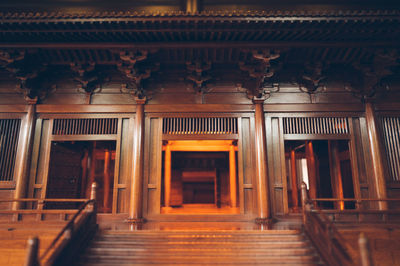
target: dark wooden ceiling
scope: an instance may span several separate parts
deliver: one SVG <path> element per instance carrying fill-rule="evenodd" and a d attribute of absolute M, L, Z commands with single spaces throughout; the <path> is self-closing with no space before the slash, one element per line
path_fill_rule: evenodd
<path fill-rule="evenodd" d="M 135 45 L 155 43 L 168 45 L 170 43 L 198 43 L 202 45 L 210 42 L 219 43 L 223 42 L 234 43 L 276 43 L 280 45 L 284 42 L 290 43 L 290 46 L 296 46 L 296 42 L 310 42 L 315 44 L 328 42 L 334 44 L 355 42 L 361 45 L 379 43 L 383 42 L 389 44 L 393 41 L 397 45 L 400 40 L 400 11 L 395 9 L 390 11 L 349 11 L 345 13 L 335 12 L 324 12 L 320 14 L 288 12 L 260 12 L 244 14 L 205 13 L 194 15 L 177 12 L 165 14 L 151 15 L 132 13 L 120 13 L 110 12 L 95 14 L 75 15 L 60 13 L 31 13 L 3 14 L 0 20 L 0 44 L 4 47 L 8 45 L 23 43 L 51 43 L 57 46 L 63 43 L 68 43 L 68 48 L 75 43 L 131 43 Z"/>
<path fill-rule="evenodd" d="M 386 62 L 383 68 L 397 66 L 400 43 L 400 7 L 397 2 L 370 0 L 361 2 L 357 0 L 339 1 L 310 0 L 301 5 L 287 5 L 285 9 L 273 8 L 285 3 L 294 3 L 294 0 L 270 1 L 247 1 L 245 6 L 238 1 L 200 1 L 197 11 L 184 11 L 184 1 L 163 0 L 145 1 L 115 1 L 115 8 L 104 10 L 93 8 L 94 0 L 71 1 L 41 0 L 34 7 L 28 0 L 3 0 L 0 4 L 0 64 L 12 72 L 22 73 L 22 79 L 30 76 L 29 72 L 37 73 L 36 69 L 46 68 L 50 65 L 63 65 L 79 73 L 79 67 L 105 65 L 111 66 L 132 80 L 143 80 L 149 70 L 166 72 L 174 68 L 186 73 L 191 67 L 203 74 L 192 78 L 202 86 L 202 79 L 207 77 L 208 66 L 212 65 L 213 70 L 224 68 L 246 73 L 257 81 L 256 88 L 275 71 L 274 77 L 282 79 L 286 73 L 304 72 L 306 67 L 314 69 L 308 78 L 313 81 L 321 76 L 321 71 L 336 65 L 355 65 L 360 72 L 365 72 L 365 67 L 380 69 L 375 62 L 376 55 Z M 273 60 L 273 67 L 269 64 L 271 54 L 279 54 L 279 60 Z M 125 62 L 120 53 L 129 53 L 134 56 Z M 97 7 L 103 7 L 111 1 L 99 1 Z M 136 59 L 144 55 L 146 59 L 138 65 Z M 123 5 L 130 6 L 122 11 L 117 9 Z M 41 9 L 49 3 L 49 10 Z M 199 71 L 196 64 L 204 65 Z"/>

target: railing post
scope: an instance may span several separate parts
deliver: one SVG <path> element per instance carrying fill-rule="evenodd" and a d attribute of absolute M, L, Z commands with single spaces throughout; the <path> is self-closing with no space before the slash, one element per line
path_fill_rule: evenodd
<path fill-rule="evenodd" d="M 73 228 L 73 224 L 71 224 L 71 226 L 66 230 L 65 231 L 63 235 L 64 239 L 66 239 L 68 241 L 72 238 L 73 230 L 74 230 Z"/>
<path fill-rule="evenodd" d="M 39 241 L 38 237 L 35 236 L 28 239 L 27 244 L 27 254 L 24 266 L 38 266 L 39 264 L 38 258 L 39 246 Z"/>
<path fill-rule="evenodd" d="M 360 235 L 358 241 L 360 253 L 361 266 L 373 266 L 373 261 L 371 255 L 368 238 L 366 236 L 364 233 L 360 233 Z"/>
<path fill-rule="evenodd" d="M 306 215 L 306 211 L 308 211 L 308 200 L 307 187 L 305 183 L 303 182 L 302 181 L 301 188 L 301 192 L 302 206 L 303 220 L 303 224 L 305 225 L 307 220 Z"/>
<path fill-rule="evenodd" d="M 88 207 L 89 207 L 89 211 L 92 212 L 92 218 L 90 219 L 90 223 L 95 226 L 97 223 L 97 201 L 96 203 L 97 195 L 97 183 L 95 182 L 93 182 L 91 187 L 91 191 L 90 200 L 94 200 L 93 201 Z"/>
<path fill-rule="evenodd" d="M 96 200 L 97 187 L 97 183 L 95 182 L 93 182 L 91 186 L 91 190 L 90 199 L 92 200 Z"/>

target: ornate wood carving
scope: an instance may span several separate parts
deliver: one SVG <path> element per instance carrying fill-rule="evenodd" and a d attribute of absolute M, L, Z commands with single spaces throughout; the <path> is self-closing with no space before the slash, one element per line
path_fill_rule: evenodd
<path fill-rule="evenodd" d="M 355 97 L 359 98 L 363 101 L 370 101 L 378 97 L 383 96 L 386 92 L 390 90 L 390 86 L 391 78 L 394 73 L 393 68 L 399 65 L 399 53 L 395 50 L 378 50 L 374 52 L 372 60 L 368 62 L 359 61 L 352 64 L 352 68 L 347 73 L 345 85 L 345 89 L 351 92 Z"/>
<path fill-rule="evenodd" d="M 209 74 L 209 70 L 210 72 L 212 66 L 211 62 L 205 62 L 201 61 L 197 60 L 199 61 L 187 62 L 186 63 L 187 75 L 186 79 L 194 83 L 193 87 L 196 93 L 202 94 L 206 92 L 209 92 L 206 87 L 206 83 L 211 80 L 212 76 Z"/>
<path fill-rule="evenodd" d="M 303 92 L 310 94 L 314 94 L 325 90 L 326 89 L 325 85 L 326 77 L 323 73 L 323 66 L 322 62 L 314 62 L 316 63 L 307 62 L 304 66 L 304 68 L 300 76 L 297 81 L 300 90 Z"/>
<path fill-rule="evenodd" d="M 254 97 L 259 98 L 268 98 L 271 92 L 275 92 L 279 90 L 279 86 L 275 86 L 270 80 L 274 75 L 277 68 L 270 63 L 280 57 L 279 51 L 275 51 L 270 49 L 266 49 L 264 50 L 253 50 L 249 51 L 251 58 L 247 61 L 239 61 L 239 68 L 243 71 L 247 72 L 249 76 L 255 83 L 252 88 L 248 88 L 248 95 L 250 99 Z"/>
<path fill-rule="evenodd" d="M 37 103 L 38 99 L 44 99 L 49 93 L 55 89 L 55 85 L 51 83 L 50 79 L 53 75 L 46 74 L 47 64 L 40 62 L 38 62 L 31 58 L 26 50 L 0 50 L 0 66 L 2 67 L 12 74 L 16 79 L 18 83 L 16 89 L 17 91 L 22 93 L 25 99 L 29 104 L 33 104 Z"/>
<path fill-rule="evenodd" d="M 95 93 L 101 92 L 101 84 L 104 78 L 102 74 L 96 68 L 96 62 L 90 62 L 86 63 L 70 63 L 71 70 L 75 73 L 74 81 L 78 82 L 78 91 L 87 94 L 87 104 L 90 104 L 91 96 Z"/>
<path fill-rule="evenodd" d="M 118 69 L 124 76 L 128 82 L 121 87 L 121 92 L 126 93 L 130 93 L 136 97 L 141 99 L 145 97 L 150 97 L 150 92 L 145 90 L 143 86 L 143 81 L 151 76 L 152 72 L 159 70 L 159 63 L 153 64 L 152 65 L 146 64 L 148 65 L 143 64 L 139 66 L 138 62 L 142 62 L 148 59 L 149 52 L 153 53 L 157 50 L 150 51 L 146 50 L 138 50 L 134 51 L 130 50 L 117 51 L 120 60 L 117 64 Z"/>

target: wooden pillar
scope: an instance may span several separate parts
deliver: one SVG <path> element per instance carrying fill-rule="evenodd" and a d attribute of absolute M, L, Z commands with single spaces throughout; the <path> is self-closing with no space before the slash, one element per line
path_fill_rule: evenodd
<path fill-rule="evenodd" d="M 338 148 L 337 141 L 328 141 L 329 159 L 330 163 L 331 183 L 333 195 L 334 198 L 342 199 L 344 198 L 343 189 L 342 179 L 340 165 L 340 161 Z M 342 201 L 338 201 L 340 202 L 335 203 L 336 208 L 341 209 L 339 210 L 344 210 L 344 202 Z"/>
<path fill-rule="evenodd" d="M 91 148 L 91 150 L 89 170 L 89 180 L 87 183 L 87 184 L 91 184 L 95 182 L 95 176 L 96 158 L 97 153 L 96 144 L 97 144 L 95 140 Z M 90 197 L 90 194 L 91 190 L 90 186 L 87 186 L 86 189 L 86 198 Z"/>
<path fill-rule="evenodd" d="M 235 146 L 232 144 L 229 149 L 229 166 L 230 186 L 230 197 L 231 207 L 237 207 L 237 194 L 236 175 L 236 161 Z"/>
<path fill-rule="evenodd" d="M 271 211 L 269 195 L 269 184 L 267 162 L 266 140 L 265 123 L 264 113 L 263 106 L 265 99 L 259 98 L 254 98 L 253 101 L 255 105 L 255 140 L 256 162 L 256 171 L 257 189 L 258 211 L 258 215 L 257 222 L 261 223 L 265 223 L 269 224 L 271 221 Z"/>
<path fill-rule="evenodd" d="M 110 173 L 109 169 L 110 165 L 110 150 L 106 149 L 104 152 L 104 169 L 103 173 L 104 177 L 104 183 L 103 181 L 104 186 L 103 193 L 103 208 L 107 213 L 107 211 L 109 208 L 108 201 L 109 203 L 110 185 Z"/>
<path fill-rule="evenodd" d="M 81 179 L 81 197 L 85 197 L 86 195 L 86 186 L 88 185 L 87 180 L 87 175 L 88 165 L 89 153 L 87 149 L 84 150 L 84 155 L 81 161 L 81 166 L 82 170 Z"/>
<path fill-rule="evenodd" d="M 22 198 L 26 197 L 27 187 L 29 180 L 29 170 L 31 154 L 32 149 L 33 145 L 33 138 L 35 127 L 35 120 L 36 106 L 34 103 L 28 105 L 27 113 L 25 117 L 22 122 L 21 130 L 19 136 L 20 136 L 19 140 L 18 149 L 16 160 L 14 177 L 16 181 L 16 186 L 14 198 Z M 21 207 L 20 203 L 13 203 L 13 209 L 17 209 Z"/>
<path fill-rule="evenodd" d="M 387 195 L 385 173 L 383 158 L 383 147 L 380 141 L 378 129 L 374 107 L 369 101 L 365 105 L 365 113 L 367 125 L 367 129 L 371 152 L 372 164 L 369 166 L 373 169 L 367 169 L 367 171 L 372 171 L 375 185 L 376 195 L 378 199 L 386 199 Z M 378 205 L 380 210 L 384 210 L 387 209 L 387 202 L 379 202 Z"/>
<path fill-rule="evenodd" d="M 191 14 L 195 13 L 199 11 L 199 5 L 198 0 L 186 0 L 186 11 L 187 13 L 191 13 Z"/>
<path fill-rule="evenodd" d="M 296 154 L 294 148 L 290 153 L 291 171 L 292 189 L 292 196 L 293 206 L 293 210 L 296 211 L 298 210 L 298 189 L 297 178 L 296 159 Z"/>
<path fill-rule="evenodd" d="M 143 138 L 144 130 L 144 105 L 147 99 L 140 99 L 136 98 L 136 111 L 135 126 L 135 130 L 133 138 L 133 153 L 132 172 L 131 185 L 130 189 L 131 193 L 130 198 L 129 217 L 128 220 L 135 223 L 137 222 L 139 223 L 143 222 L 142 215 L 142 198 L 143 170 L 143 144 L 144 136 Z"/>
<path fill-rule="evenodd" d="M 167 142 L 165 150 L 164 163 L 164 203 L 165 207 L 170 207 L 170 203 L 171 183 L 171 148 L 169 144 Z"/>
<path fill-rule="evenodd" d="M 313 199 L 317 198 L 317 181 L 316 170 L 315 155 L 313 149 L 313 145 L 311 141 L 307 141 L 306 144 L 306 155 L 308 172 L 309 182 L 309 195 L 311 199 Z"/>

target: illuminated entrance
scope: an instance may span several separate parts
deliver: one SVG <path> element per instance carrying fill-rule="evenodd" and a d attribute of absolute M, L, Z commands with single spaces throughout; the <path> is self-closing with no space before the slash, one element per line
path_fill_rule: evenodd
<path fill-rule="evenodd" d="M 237 155 L 237 146 L 236 141 L 228 140 L 199 140 L 195 141 L 191 140 L 175 140 L 163 142 L 163 167 L 162 182 L 161 205 L 161 213 L 168 214 L 204 214 L 211 213 L 232 214 L 239 213 L 238 198 Z"/>

